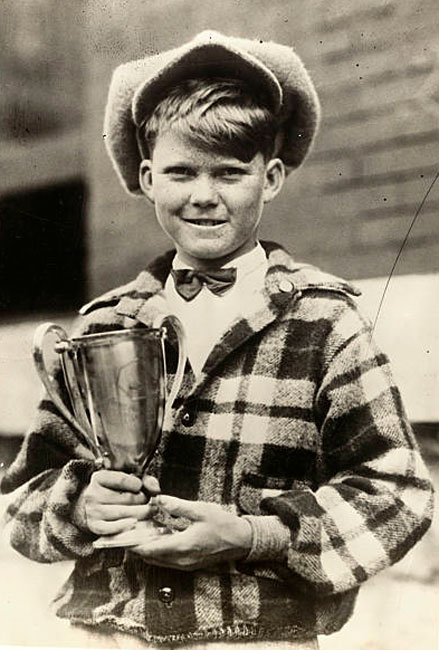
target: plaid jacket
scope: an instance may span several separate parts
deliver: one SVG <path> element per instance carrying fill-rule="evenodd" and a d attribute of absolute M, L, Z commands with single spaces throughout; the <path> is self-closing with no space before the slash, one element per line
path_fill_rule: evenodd
<path fill-rule="evenodd" d="M 188 573 L 151 566 L 127 549 L 93 550 L 93 538 L 75 512 L 76 501 L 93 468 L 89 454 L 48 399 L 40 403 L 38 421 L 3 481 L 3 490 L 10 491 L 25 483 L 9 510 L 14 519 L 10 542 L 22 553 L 42 563 L 75 557 L 75 569 L 59 598 L 58 614 L 74 622 L 122 630 L 156 642 L 177 642 L 190 639 L 251 638 L 305 638 L 338 630 L 350 616 L 360 583 L 402 557 L 429 527 L 432 511 L 432 487 L 390 373 L 388 360 L 371 341 L 369 325 L 358 314 L 349 285 L 314 268 L 296 264 L 281 247 L 265 243 L 269 261 L 264 308 L 237 321 L 214 348 L 197 382 L 189 367 L 149 472 L 159 478 L 163 492 L 187 499 L 215 502 L 251 521 L 254 544 L 246 561 Z M 133 282 L 90 303 L 82 311 L 79 333 L 148 325 L 164 307 L 163 289 L 173 253 L 158 259 Z M 170 344 L 167 365 L 175 364 L 175 351 Z"/>

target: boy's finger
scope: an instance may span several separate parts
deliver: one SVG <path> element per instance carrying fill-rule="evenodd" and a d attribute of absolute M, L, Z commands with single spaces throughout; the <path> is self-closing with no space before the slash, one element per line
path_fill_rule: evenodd
<path fill-rule="evenodd" d="M 124 519 L 120 519 L 116 521 L 103 521 L 95 522 L 91 528 L 92 532 L 98 535 L 112 535 L 120 533 L 129 530 L 135 526 L 138 520 L 134 518 L 126 518 Z"/>
<path fill-rule="evenodd" d="M 100 502 L 109 505 L 123 505 L 127 506 L 142 505 L 146 504 L 147 499 L 143 492 L 136 493 L 125 491 L 106 488 L 102 488 L 97 497 Z"/>
<path fill-rule="evenodd" d="M 151 518 L 157 510 L 155 506 L 147 505 L 121 506 L 113 505 L 102 505 L 99 510 L 101 519 L 105 521 L 115 521 L 134 518 L 137 520 L 143 520 Z"/>
<path fill-rule="evenodd" d="M 137 522 L 136 526 L 130 529 L 114 535 L 103 535 L 92 544 L 97 548 L 102 548 L 123 547 L 127 546 L 134 547 L 145 542 L 145 540 L 150 540 L 158 538 L 165 534 L 164 529 L 158 528 L 150 521 L 144 521 L 140 522 Z"/>
<path fill-rule="evenodd" d="M 156 477 L 149 475 L 145 474 L 142 479 L 144 489 L 149 495 L 154 496 L 160 494 L 161 490 L 159 482 Z"/>
<path fill-rule="evenodd" d="M 138 493 L 142 488 L 142 481 L 137 477 L 133 475 L 118 471 L 110 470 L 101 470 L 95 473 L 95 478 L 101 486 L 116 490 Z"/>
<path fill-rule="evenodd" d="M 139 543 L 138 550 L 145 557 L 158 558 L 156 559 L 163 558 L 175 559 L 182 556 L 182 544 L 184 548 L 186 548 L 185 539 L 186 531 L 181 532 L 176 532 L 153 537 L 147 536 L 144 541 Z"/>
<path fill-rule="evenodd" d="M 167 495 L 160 495 L 153 500 L 153 502 L 170 514 L 175 517 L 185 517 L 193 521 L 198 521 L 205 518 L 205 512 L 204 503 L 200 502 L 191 501 Z"/>

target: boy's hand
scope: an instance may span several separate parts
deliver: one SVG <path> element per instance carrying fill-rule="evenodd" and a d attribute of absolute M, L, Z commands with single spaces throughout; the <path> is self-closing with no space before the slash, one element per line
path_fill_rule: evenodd
<path fill-rule="evenodd" d="M 230 560 L 242 559 L 247 555 L 251 547 L 252 539 L 251 527 L 248 521 L 233 514 L 226 512 L 220 505 L 211 503 L 190 501 L 168 496 L 161 495 L 154 498 L 153 502 L 159 507 L 175 517 L 184 517 L 193 522 L 182 532 L 175 532 L 155 536 L 148 540 L 148 533 L 145 534 L 146 539 L 144 544 L 136 546 L 130 549 L 140 555 L 151 564 L 188 571 Z"/>
<path fill-rule="evenodd" d="M 100 470 L 93 473 L 89 484 L 83 491 L 78 501 L 77 507 L 82 510 L 88 529 L 96 535 L 112 535 L 131 529 L 138 521 L 148 518 L 152 507 L 147 504 L 147 498 L 142 491 L 142 481 L 134 476 L 120 471 Z"/>

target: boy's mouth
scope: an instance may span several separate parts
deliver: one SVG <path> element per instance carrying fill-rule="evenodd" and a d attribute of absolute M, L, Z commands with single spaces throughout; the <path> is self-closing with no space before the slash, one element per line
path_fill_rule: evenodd
<path fill-rule="evenodd" d="M 208 219 L 187 219 L 186 217 L 185 222 L 189 223 L 192 225 L 204 227 L 212 227 L 221 225 L 225 223 L 226 222 L 222 220 Z"/>

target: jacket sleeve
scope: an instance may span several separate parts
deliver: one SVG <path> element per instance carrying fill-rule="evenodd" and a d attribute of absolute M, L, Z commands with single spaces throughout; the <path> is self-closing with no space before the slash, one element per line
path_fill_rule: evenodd
<path fill-rule="evenodd" d="M 401 559 L 426 531 L 431 523 L 433 504 L 432 484 L 404 411 L 399 392 L 394 383 L 387 358 L 372 341 L 370 329 L 352 305 L 346 305 L 325 344 L 323 377 L 316 396 L 315 417 L 319 431 L 318 488 L 314 491 L 305 486 L 262 501 L 261 508 L 266 515 L 249 517 L 253 528 L 254 544 L 247 561 L 265 561 L 282 557 L 291 574 L 304 580 L 304 584 L 322 596 L 352 589 L 382 569 Z"/>
<path fill-rule="evenodd" d="M 11 519 L 10 544 L 23 555 L 40 562 L 50 562 L 90 555 L 93 551 L 92 541 L 96 538 L 87 529 L 76 506 L 78 498 L 94 469 L 94 462 L 91 452 L 78 439 L 75 433 L 59 414 L 51 401 L 45 397 L 39 404 L 35 425 L 25 438 L 21 450 L 3 478 L 1 486 L 3 494 L 16 491 L 7 511 L 7 518 Z"/>

